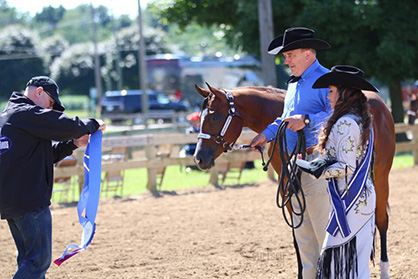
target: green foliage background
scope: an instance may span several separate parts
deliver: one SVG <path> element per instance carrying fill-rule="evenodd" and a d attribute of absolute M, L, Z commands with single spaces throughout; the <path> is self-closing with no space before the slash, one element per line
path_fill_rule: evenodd
<path fill-rule="evenodd" d="M 418 2 L 414 0 L 408 0 L 400 2 L 395 0 L 297 0 L 272 0 L 274 33 L 278 35 L 283 33 L 285 29 L 295 26 L 304 26 L 315 30 L 317 37 L 327 40 L 332 46 L 331 50 L 318 52 L 318 57 L 322 64 L 328 67 L 339 64 L 346 64 L 358 66 L 365 71 L 366 78 L 375 77 L 379 82 L 388 86 L 391 100 L 393 116 L 396 122 L 402 122 L 404 114 L 402 105 L 401 82 L 408 79 L 418 79 L 418 38 L 417 34 L 418 24 L 418 18 L 414 14 L 418 9 Z M 241 47 L 244 51 L 255 54 L 259 54 L 259 41 L 257 1 L 251 1 L 231 0 L 226 2 L 222 0 L 203 0 L 194 2 L 186 0 L 155 1 L 150 7 L 163 24 L 176 22 L 183 28 L 195 23 L 207 26 L 215 24 L 225 32 L 225 38 L 231 46 Z"/>
<path fill-rule="evenodd" d="M 30 76 L 37 74 L 50 75 L 57 80 L 64 94 L 88 95 L 90 89 L 94 86 L 92 38 L 93 21 L 97 22 L 102 79 L 105 90 L 117 89 L 119 82 L 126 88 L 138 88 L 138 36 L 136 20 L 125 16 L 114 17 L 104 5 L 96 7 L 94 18 L 90 5 L 84 4 L 72 9 L 46 7 L 33 17 L 26 13 L 19 13 L 4 0 L 0 0 L 0 87 L 0 98 L 6 99 L 13 90 L 21 90 Z M 319 61 L 328 68 L 337 64 L 349 64 L 357 66 L 365 71 L 366 78 L 373 78 L 380 85 L 388 85 L 394 122 L 402 122 L 404 116 L 401 91 L 402 82 L 418 79 L 418 18 L 414 14 L 418 9 L 418 1 L 412 0 L 397 1 L 391 0 L 272 0 L 273 24 L 275 35 L 282 34 L 285 29 L 294 26 L 305 26 L 316 30 L 316 36 L 329 41 L 333 49 L 318 52 Z M 145 31 L 146 51 L 148 55 L 170 52 L 183 53 L 191 55 L 212 55 L 219 51 L 227 55 L 246 53 L 259 57 L 258 1 L 232 0 L 228 1 L 218 0 L 153 0 L 148 6 L 143 16 L 146 20 Z M 117 65 L 122 66 L 122 76 L 117 70 Z"/>
<path fill-rule="evenodd" d="M 94 74 L 92 33 L 93 21 L 97 22 L 98 38 L 98 50 L 100 58 L 102 82 L 105 90 L 116 90 L 121 81 L 123 89 L 139 88 L 138 71 L 138 52 L 139 38 L 137 21 L 125 15 L 114 17 L 107 7 L 101 5 L 95 8 L 95 15 L 93 19 L 91 5 L 83 4 L 73 9 L 66 9 L 61 6 L 56 8 L 48 6 L 32 17 L 27 13 L 18 13 L 15 8 L 8 5 L 6 0 L 0 0 L 0 72 L 3 76 L 0 80 L 0 100 L 8 99 L 12 91 L 23 90 L 28 79 L 35 75 L 49 75 L 55 79 L 60 87 L 60 92 L 64 95 L 83 95 L 88 96 L 90 88 L 95 87 Z M 146 10 L 144 14 L 145 21 L 144 32 L 147 55 L 177 52 L 191 54 L 213 55 L 219 50 L 226 54 L 236 53 L 223 40 L 216 26 L 206 27 L 195 25 L 188 27 L 188 32 L 182 32 L 176 24 L 166 25 L 161 25 L 156 17 Z M 118 72 L 117 65 L 122 67 L 122 77 Z"/>

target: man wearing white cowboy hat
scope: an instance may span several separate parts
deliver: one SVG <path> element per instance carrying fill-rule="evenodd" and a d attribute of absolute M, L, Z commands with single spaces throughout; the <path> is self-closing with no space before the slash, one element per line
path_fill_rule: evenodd
<path fill-rule="evenodd" d="M 326 41 L 316 38 L 313 30 L 302 27 L 295 27 L 285 30 L 284 34 L 277 37 L 269 44 L 268 52 L 273 55 L 283 54 L 285 58 L 285 64 L 289 66 L 292 75 L 289 79 L 283 114 L 272 123 L 261 133 L 253 139 L 251 145 L 254 150 L 256 146 L 263 146 L 274 139 L 279 126 L 282 121 L 288 122 L 286 135 L 288 150 L 293 150 L 297 141 L 297 131 L 303 129 L 305 133 L 308 159 L 312 160 L 317 154 L 312 152 L 314 147 L 317 143 L 317 137 L 320 125 L 331 114 L 331 107 L 328 98 L 329 89 L 313 89 L 311 85 L 321 76 L 330 71 L 321 65 L 316 58 L 316 50 L 327 49 L 331 47 Z M 325 236 L 325 228 L 330 210 L 330 204 L 327 192 L 327 183 L 325 179 L 315 179 L 302 172 L 301 183 L 305 195 L 306 205 L 302 225 L 294 230 L 297 245 L 299 268 L 299 278 L 316 278 L 316 266 Z M 300 223 L 300 216 L 293 215 L 294 224 Z"/>

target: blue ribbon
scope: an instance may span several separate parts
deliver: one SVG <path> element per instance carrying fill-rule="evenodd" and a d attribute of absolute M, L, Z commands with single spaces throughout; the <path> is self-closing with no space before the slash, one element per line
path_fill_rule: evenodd
<path fill-rule="evenodd" d="M 76 254 L 86 249 L 91 242 L 94 235 L 96 226 L 95 222 L 100 196 L 101 170 L 102 138 L 102 131 L 98 131 L 93 134 L 90 137 L 89 143 L 86 149 L 84 157 L 85 181 L 80 197 L 77 208 L 80 223 L 83 228 L 83 232 L 80 245 L 73 244 L 69 244 L 61 257 L 53 262 L 58 265 L 60 265 L 65 261 Z M 75 249 L 76 250 L 68 251 L 71 249 Z"/>
<path fill-rule="evenodd" d="M 332 210 L 332 212 L 326 228 L 327 232 L 334 236 L 340 231 L 343 237 L 347 237 L 351 233 L 346 216 L 351 208 L 352 208 L 360 196 L 363 190 L 367 180 L 370 168 L 370 164 L 373 150 L 373 130 L 371 129 L 369 144 L 365 156 L 351 178 L 346 191 L 341 194 L 338 193 L 336 177 L 329 180 L 328 185 L 330 191 Z"/>

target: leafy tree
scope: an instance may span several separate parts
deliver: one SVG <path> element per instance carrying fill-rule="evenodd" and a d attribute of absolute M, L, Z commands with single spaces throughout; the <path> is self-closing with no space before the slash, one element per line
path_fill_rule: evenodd
<path fill-rule="evenodd" d="M 39 36 L 37 34 L 19 25 L 15 25 L 2 29 L 0 32 L 0 86 L 2 90 L 0 94 L 1 98 L 8 98 L 12 91 L 19 91 L 24 89 L 27 82 L 32 76 L 40 75 L 44 75 L 45 71 L 43 59 L 40 56 L 40 51 L 37 46 L 38 42 L 34 40 Z"/>
<path fill-rule="evenodd" d="M 46 31 L 41 34 L 41 36 L 45 37 L 46 36 L 51 36 L 55 30 L 58 24 L 62 18 L 66 10 L 65 9 L 61 4 L 58 8 L 55 8 L 51 6 L 44 7 L 41 12 L 36 14 L 34 18 L 32 20 L 32 25 L 34 25 L 36 29 L 40 29 L 37 25 L 41 24 L 42 25 L 44 30 Z"/>
<path fill-rule="evenodd" d="M 65 50 L 69 48 L 69 44 L 64 38 L 60 36 L 55 35 L 53 36 L 47 37 L 46 39 L 42 40 L 41 44 L 43 56 L 47 65 L 51 64 L 54 60 L 60 56 Z"/>
<path fill-rule="evenodd" d="M 136 25 L 118 32 L 116 40 L 110 39 L 99 44 L 99 52 L 101 64 L 101 75 L 107 90 L 115 89 L 119 76 L 116 67 L 116 60 L 117 48 L 120 53 L 120 66 L 122 67 L 123 85 L 127 89 L 139 87 L 138 68 L 138 45 L 139 37 Z M 63 52 L 61 56 L 56 58 L 51 66 L 51 75 L 59 83 L 61 91 L 73 94 L 88 95 L 90 88 L 95 87 L 94 72 L 94 56 L 92 43 L 72 44 L 68 49 Z M 169 52 L 165 46 L 164 33 L 154 29 L 146 28 L 144 32 L 146 48 L 146 54 L 150 55 Z"/>
<path fill-rule="evenodd" d="M 109 90 L 116 88 L 116 84 L 119 78 L 117 67 L 117 51 L 119 51 L 120 59 L 119 64 L 122 69 L 123 87 L 127 89 L 134 89 L 139 88 L 139 74 L 138 57 L 139 35 L 137 26 L 131 26 L 133 27 L 126 28 L 117 33 L 116 40 L 108 40 L 107 62 L 106 68 L 102 70 L 103 76 L 108 79 L 106 83 Z M 144 32 L 146 51 L 146 55 L 153 55 L 171 52 L 167 45 L 165 37 L 167 36 L 162 30 L 148 27 L 145 27 L 143 31 Z"/>
<path fill-rule="evenodd" d="M 95 87 L 94 70 L 94 49 L 92 43 L 83 43 L 79 44 L 73 44 L 61 54 L 61 56 L 55 59 L 50 68 L 51 72 L 51 76 L 59 85 L 62 92 L 70 94 L 81 95 L 89 95 L 89 88 Z"/>
<path fill-rule="evenodd" d="M 8 5 L 6 0 L 0 0 L 0 28 L 3 28 L 9 25 L 18 24 L 24 24 L 26 23 L 25 16 L 24 14 L 19 14 L 14 7 L 11 7 Z"/>
<path fill-rule="evenodd" d="M 401 100 L 401 81 L 409 78 L 416 79 L 418 75 L 418 53 L 417 49 L 418 41 L 416 34 L 418 26 L 418 18 L 413 13 L 418 10 L 418 2 L 413 0 L 402 1 L 402 4 L 394 0 L 324 0 L 320 1 L 312 0 L 272 0 L 273 4 L 274 29 L 276 34 L 280 34 L 287 28 L 293 26 L 304 26 L 317 30 L 317 36 L 325 39 L 331 43 L 333 49 L 318 52 L 319 58 L 323 64 L 329 67 L 336 64 L 352 64 L 361 68 L 366 72 L 367 78 L 374 76 L 380 81 L 388 85 L 392 104 L 392 113 L 396 122 L 403 122 L 404 115 Z M 177 23 L 182 27 L 195 23 L 206 25 L 216 24 L 222 28 L 230 45 L 239 46 L 244 50 L 254 54 L 259 54 L 258 14 L 256 1 L 231 0 L 226 2 L 221 0 L 205 0 L 192 2 L 185 0 L 154 2 L 150 6 L 163 23 Z"/>
<path fill-rule="evenodd" d="M 324 60 L 328 65 L 341 64 L 353 64 L 364 70 L 367 78 L 375 77 L 379 81 L 388 85 L 391 102 L 392 113 L 396 122 L 404 122 L 404 113 L 402 104 L 401 81 L 408 79 L 416 79 L 418 75 L 418 38 L 417 34 L 418 20 L 411 12 L 418 10 L 418 2 L 411 0 L 403 1 L 401 6 L 398 2 L 391 0 L 381 0 L 377 1 L 305 1 L 305 6 L 296 23 L 309 25 L 321 32 L 321 36 L 328 39 L 332 46 L 331 50 L 324 52 Z"/>
<path fill-rule="evenodd" d="M 132 26 L 133 22 L 129 17 L 128 15 L 122 15 L 118 18 L 114 19 L 116 27 L 117 28 L 113 28 L 117 31 L 121 31 L 119 30 Z"/>
<path fill-rule="evenodd" d="M 184 32 L 187 26 L 197 24 L 211 28 L 216 25 L 218 30 L 224 33 L 223 39 L 233 48 L 237 50 L 240 49 L 254 55 L 259 56 L 258 22 L 257 1 L 252 1 L 232 0 L 228 1 L 214 0 L 204 0 L 192 2 L 185 0 L 171 1 L 155 1 L 149 4 L 149 8 L 155 15 L 159 19 L 161 24 L 166 25 L 177 23 Z"/>
<path fill-rule="evenodd" d="M 172 24 L 167 28 L 167 39 L 176 51 L 174 52 L 182 52 L 188 55 L 203 56 L 213 55 L 217 52 L 221 52 L 223 55 L 231 56 L 241 51 L 235 51 L 224 41 L 225 33 L 214 26 L 207 27 L 203 27 L 197 24 L 191 24 L 185 27 L 183 31 L 176 24 Z"/>
<path fill-rule="evenodd" d="M 82 4 L 75 8 L 66 11 L 58 24 L 54 33 L 55 35 L 59 35 L 65 38 L 70 44 L 81 43 L 92 41 L 92 15 L 91 6 L 87 4 Z M 95 8 L 95 15 L 97 20 L 98 40 L 102 41 L 110 37 L 113 32 L 111 25 L 110 27 L 111 18 L 106 7 L 100 6 Z"/>

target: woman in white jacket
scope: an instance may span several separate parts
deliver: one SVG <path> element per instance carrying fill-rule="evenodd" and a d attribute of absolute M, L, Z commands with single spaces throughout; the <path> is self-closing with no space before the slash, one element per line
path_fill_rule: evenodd
<path fill-rule="evenodd" d="M 361 90 L 378 91 L 375 87 L 363 78 L 363 71 L 355 67 L 349 66 L 334 66 L 329 73 L 322 76 L 314 83 L 313 88 L 330 88 L 329 97 L 333 112 L 321 131 L 317 148 L 322 154 L 322 159 L 314 163 L 298 160 L 298 164 L 302 170 L 320 175 L 328 180 L 328 186 L 332 207 L 326 229 L 326 235 L 317 267 L 317 278 L 370 278 L 369 261 L 372 250 L 375 227 L 375 208 L 376 200 L 375 191 L 371 175 L 372 171 L 373 137 L 370 112 L 366 97 Z"/>

